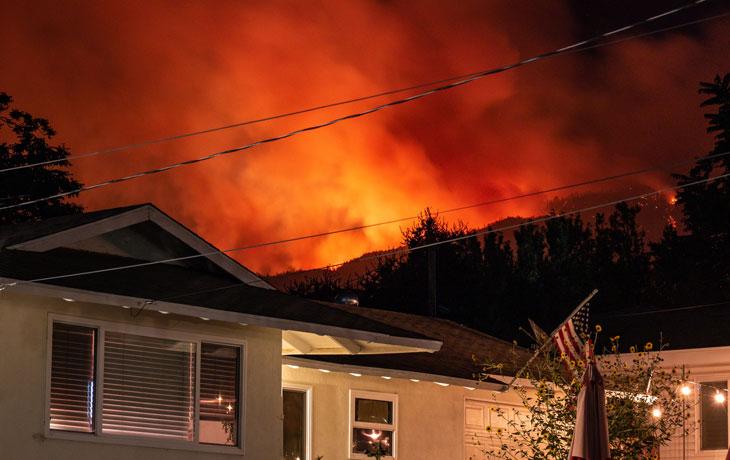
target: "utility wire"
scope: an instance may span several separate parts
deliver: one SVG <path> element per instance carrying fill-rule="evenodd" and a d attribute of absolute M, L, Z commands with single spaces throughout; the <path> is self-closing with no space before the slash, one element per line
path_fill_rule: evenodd
<path fill-rule="evenodd" d="M 729 301 L 725 301 L 701 304 L 690 305 L 668 308 L 654 308 L 651 310 L 614 314 L 602 315 L 598 318 L 602 320 L 617 318 L 649 315 L 657 313 L 661 313 L 692 310 L 726 305 L 730 305 L 730 299 Z"/>
<path fill-rule="evenodd" d="M 147 140 L 71 156 L 64 158 L 49 160 L 0 169 L 0 173 L 24 169 L 39 166 L 53 164 L 128 150 L 187 138 L 221 131 L 285 118 L 317 111 L 402 93 L 454 81 L 469 78 L 489 71 L 484 70 L 465 74 L 380 92 L 374 94 L 338 101 L 323 104 L 307 108 L 245 121 L 159 138 Z M 630 29 L 639 24 L 650 22 L 695 6 L 707 0 L 691 3 L 683 7 L 660 14 L 639 23 L 633 24 L 604 34 L 600 37 L 607 37 Z M 717 15 L 653 31 L 648 34 L 643 34 L 627 38 L 630 39 L 692 25 L 718 18 L 724 15 Z M 595 38 L 580 43 L 588 43 L 597 39 Z M 573 48 L 574 45 L 565 48 Z"/>
<path fill-rule="evenodd" d="M 595 210 L 616 205 L 623 202 L 630 202 L 671 191 L 678 190 L 730 177 L 729 173 L 699 180 L 680 185 L 671 186 L 632 196 L 570 211 L 545 216 L 533 219 L 516 224 L 483 230 L 458 237 L 412 247 L 399 248 L 374 255 L 357 258 L 358 262 L 406 254 L 412 252 L 468 239 L 493 233 L 502 232 L 516 229 L 524 226 L 542 223 L 572 215 Z M 137 268 L 213 255 L 221 255 L 233 250 L 222 250 L 212 252 L 181 257 L 99 269 L 60 275 L 51 276 L 0 284 L 0 290 L 14 286 L 110 272 L 128 269 Z M 317 268 L 308 269 L 309 271 L 331 269 L 344 265 L 350 261 L 346 261 Z M 252 247 L 260 247 L 271 243 L 263 243 Z M 238 286 L 237 284 L 221 288 L 226 289 Z M 183 296 L 196 294 L 192 293 Z"/>
<path fill-rule="evenodd" d="M 393 101 L 359 112 L 354 113 L 325 122 L 298 129 L 284 134 L 260 140 L 243 146 L 220 151 L 200 157 L 112 179 L 88 186 L 84 186 L 71 190 L 31 200 L 0 207 L 0 211 L 18 208 L 53 199 L 61 198 L 104 187 L 138 178 L 213 159 L 220 156 L 228 155 L 269 143 L 275 142 L 337 124 L 344 121 L 358 118 L 395 106 L 411 102 L 439 92 L 446 91 L 475 81 L 483 78 L 554 56 L 605 46 L 630 39 L 629 37 L 611 42 L 606 42 L 587 47 L 583 45 L 648 22 L 708 0 L 696 0 L 695 3 L 653 17 L 640 22 L 611 31 L 590 39 L 520 61 L 516 63 L 486 71 L 464 79 L 398 100 Z M 730 13 L 725 13 L 714 17 L 726 16 Z M 651 35 L 651 32 L 643 35 Z"/>

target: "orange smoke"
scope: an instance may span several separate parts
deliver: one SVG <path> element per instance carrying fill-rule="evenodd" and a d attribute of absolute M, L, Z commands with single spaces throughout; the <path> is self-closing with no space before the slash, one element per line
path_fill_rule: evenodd
<path fill-rule="evenodd" d="M 688 158 L 708 149 L 696 88 L 698 82 L 726 69 L 716 62 L 730 46 L 726 23 L 703 27 L 704 35 L 670 35 L 620 45 L 587 55 L 563 57 L 490 78 L 473 85 L 336 126 L 219 159 L 84 194 L 79 199 L 89 210 L 150 201 L 222 249 L 411 215 L 429 205 L 436 209 L 528 192 L 662 162 Z M 279 113 L 499 65 L 578 40 L 563 26 L 574 21 L 568 6 L 551 1 L 525 13 L 501 4 L 472 1 L 449 7 L 437 2 L 406 4 L 360 0 L 316 5 L 297 2 L 218 2 L 215 7 L 198 4 L 96 2 L 71 6 L 51 1 L 9 5 L 0 38 L 4 66 L 0 88 L 14 96 L 18 106 L 51 120 L 65 144 L 77 153 Z M 374 101 L 74 163 L 74 173 L 87 184 L 242 144 L 375 105 Z M 269 272 L 323 265 L 399 244 L 399 226 L 393 225 L 237 254 L 237 258 L 255 270 Z M 477 227 L 507 216 L 543 213 L 549 196 L 449 215 Z M 651 187 L 670 182 L 666 174 L 641 177 L 637 183 Z M 623 187 L 628 195 L 629 181 L 599 188 Z"/>

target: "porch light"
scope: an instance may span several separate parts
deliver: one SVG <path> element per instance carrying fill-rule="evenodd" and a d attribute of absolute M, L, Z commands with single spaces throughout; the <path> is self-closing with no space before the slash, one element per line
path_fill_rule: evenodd
<path fill-rule="evenodd" d="M 716 392 L 714 396 L 714 401 L 719 404 L 723 404 L 726 400 L 726 397 L 718 390 L 716 390 Z"/>

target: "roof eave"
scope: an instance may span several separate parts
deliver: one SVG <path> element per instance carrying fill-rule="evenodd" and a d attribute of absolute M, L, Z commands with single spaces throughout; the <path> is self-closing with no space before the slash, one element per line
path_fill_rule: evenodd
<path fill-rule="evenodd" d="M 7 285 L 6 289 L 27 294 L 52 297 L 69 298 L 79 301 L 115 306 L 135 306 L 139 308 L 149 308 L 191 317 L 200 317 L 232 323 L 240 323 L 289 331 L 308 333 L 324 336 L 330 336 L 335 342 L 337 338 L 363 341 L 367 343 L 385 345 L 376 353 L 435 352 L 440 350 L 442 342 L 437 340 L 395 336 L 381 333 L 308 322 L 238 312 L 163 301 L 155 301 L 151 304 L 149 299 L 39 283 L 29 283 L 22 280 L 0 277 L 0 284 Z M 334 353 L 313 348 L 310 354 L 355 354 L 343 344 L 342 349 Z M 388 352 L 388 346 L 393 347 Z"/>
<path fill-rule="evenodd" d="M 385 377 L 405 379 L 414 379 L 425 382 L 429 382 L 459 386 L 471 389 L 480 389 L 492 391 L 503 392 L 509 388 L 507 384 L 467 379 L 456 377 L 404 370 L 334 363 L 321 361 L 314 359 L 289 356 L 281 358 L 284 365 L 314 369 L 320 369 L 332 372 L 351 373 L 380 377 Z"/>

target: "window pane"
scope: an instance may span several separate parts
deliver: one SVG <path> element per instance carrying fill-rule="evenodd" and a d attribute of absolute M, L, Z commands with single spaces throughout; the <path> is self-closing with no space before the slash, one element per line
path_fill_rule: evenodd
<path fill-rule="evenodd" d="M 392 456 L 392 445 L 393 431 L 382 431 L 369 429 L 353 428 L 353 440 L 352 453 L 361 453 L 374 455 L 379 448 L 381 455 Z"/>
<path fill-rule="evenodd" d="M 701 422 L 701 448 L 704 450 L 724 450 L 728 448 L 728 420 L 727 397 L 723 403 L 719 403 L 715 401 L 714 397 L 717 391 L 724 393 L 727 386 L 727 381 L 721 381 L 717 382 L 703 382 L 700 392 L 701 404 L 700 410 Z"/>
<path fill-rule="evenodd" d="M 356 398 L 355 416 L 355 420 L 359 422 L 365 422 L 387 424 L 392 424 L 392 402 L 390 401 L 373 400 Z"/>
<path fill-rule="evenodd" d="M 306 458 L 305 444 L 306 440 L 306 392 L 290 390 L 283 390 L 283 408 L 284 418 L 283 422 L 284 460 L 302 460 Z"/>
<path fill-rule="evenodd" d="M 199 439 L 201 443 L 228 445 L 238 445 L 238 437 L 239 403 L 240 347 L 202 343 L 201 348 L 200 393 L 200 432 Z"/>
<path fill-rule="evenodd" d="M 193 441 L 196 352 L 196 343 L 111 332 L 105 334 L 102 422 L 102 432 L 106 434 L 142 436 Z"/>
<path fill-rule="evenodd" d="M 90 433 L 94 432 L 94 401 L 96 330 L 92 328 L 58 323 L 53 323 L 52 346 L 49 428 L 55 430 L 60 430 L 86 432 Z"/>

